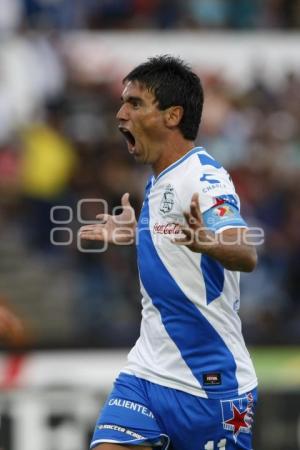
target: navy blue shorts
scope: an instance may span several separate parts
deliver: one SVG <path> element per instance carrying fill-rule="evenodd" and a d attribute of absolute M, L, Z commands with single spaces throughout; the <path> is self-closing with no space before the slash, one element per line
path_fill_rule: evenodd
<path fill-rule="evenodd" d="M 105 442 L 133 445 L 148 445 L 155 448 L 174 450 L 252 450 L 252 425 L 257 394 L 256 389 L 234 398 L 214 399 L 208 399 L 196 396 L 174 389 L 165 387 L 127 374 L 121 373 L 115 382 L 114 387 L 101 412 L 97 422 L 91 444 L 91 448 Z"/>

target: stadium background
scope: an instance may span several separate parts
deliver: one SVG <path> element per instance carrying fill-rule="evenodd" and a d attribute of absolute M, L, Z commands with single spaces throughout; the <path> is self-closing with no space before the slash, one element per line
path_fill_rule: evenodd
<path fill-rule="evenodd" d="M 300 273 L 300 188 L 300 5 L 298 0 L 151 0 L 0 0 L 0 303 L 11 309 L 22 319 L 25 331 L 17 340 L 2 344 L 0 358 L 0 440 L 3 450 L 59 450 L 81 450 L 85 447 L 100 405 L 129 348 L 139 334 L 140 306 L 134 248 L 110 248 L 104 253 L 90 243 L 78 250 L 77 231 L 82 221 L 91 220 L 101 211 L 101 203 L 93 199 L 105 199 L 111 207 L 118 206 L 121 195 L 129 190 L 137 212 L 141 204 L 144 184 L 150 169 L 134 165 L 115 126 L 115 114 L 118 109 L 122 77 L 136 64 L 153 54 L 172 53 L 190 61 L 203 81 L 206 96 L 203 122 L 197 143 L 203 145 L 229 169 L 241 198 L 243 214 L 251 225 L 264 228 L 266 236 L 265 244 L 259 248 L 259 266 L 253 274 L 242 276 L 242 296 L 241 313 L 245 338 L 252 351 L 261 383 L 260 398 L 255 430 L 255 450 L 300 450 Z M 50 219 L 50 209 L 56 206 L 55 215 Z"/>

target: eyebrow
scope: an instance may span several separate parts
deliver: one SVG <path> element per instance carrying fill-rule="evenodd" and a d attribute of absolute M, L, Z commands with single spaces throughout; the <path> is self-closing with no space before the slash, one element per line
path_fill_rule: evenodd
<path fill-rule="evenodd" d="M 124 98 L 122 95 L 121 98 L 122 103 L 127 102 L 127 103 L 131 103 L 136 102 L 140 104 L 143 104 L 143 100 L 139 97 L 135 96 L 129 96 Z"/>

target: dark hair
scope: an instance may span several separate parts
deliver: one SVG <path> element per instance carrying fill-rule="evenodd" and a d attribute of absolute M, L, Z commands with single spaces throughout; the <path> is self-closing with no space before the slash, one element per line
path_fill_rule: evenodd
<path fill-rule="evenodd" d="M 137 81 L 154 94 L 160 110 L 164 110 L 172 106 L 182 106 L 184 111 L 183 116 L 179 125 L 180 130 L 185 139 L 194 140 L 197 135 L 201 119 L 203 104 L 203 90 L 199 78 L 183 60 L 169 55 L 150 57 L 146 62 L 139 65 L 135 68 L 124 78 L 123 82 L 133 81 Z"/>

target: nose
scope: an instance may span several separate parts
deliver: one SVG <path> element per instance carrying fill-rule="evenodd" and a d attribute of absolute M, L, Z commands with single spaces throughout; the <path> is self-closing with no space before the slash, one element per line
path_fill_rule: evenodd
<path fill-rule="evenodd" d="M 130 118 L 129 117 L 128 109 L 125 103 L 123 104 L 122 104 L 119 110 L 116 115 L 117 120 L 122 121 L 126 121 Z"/>

